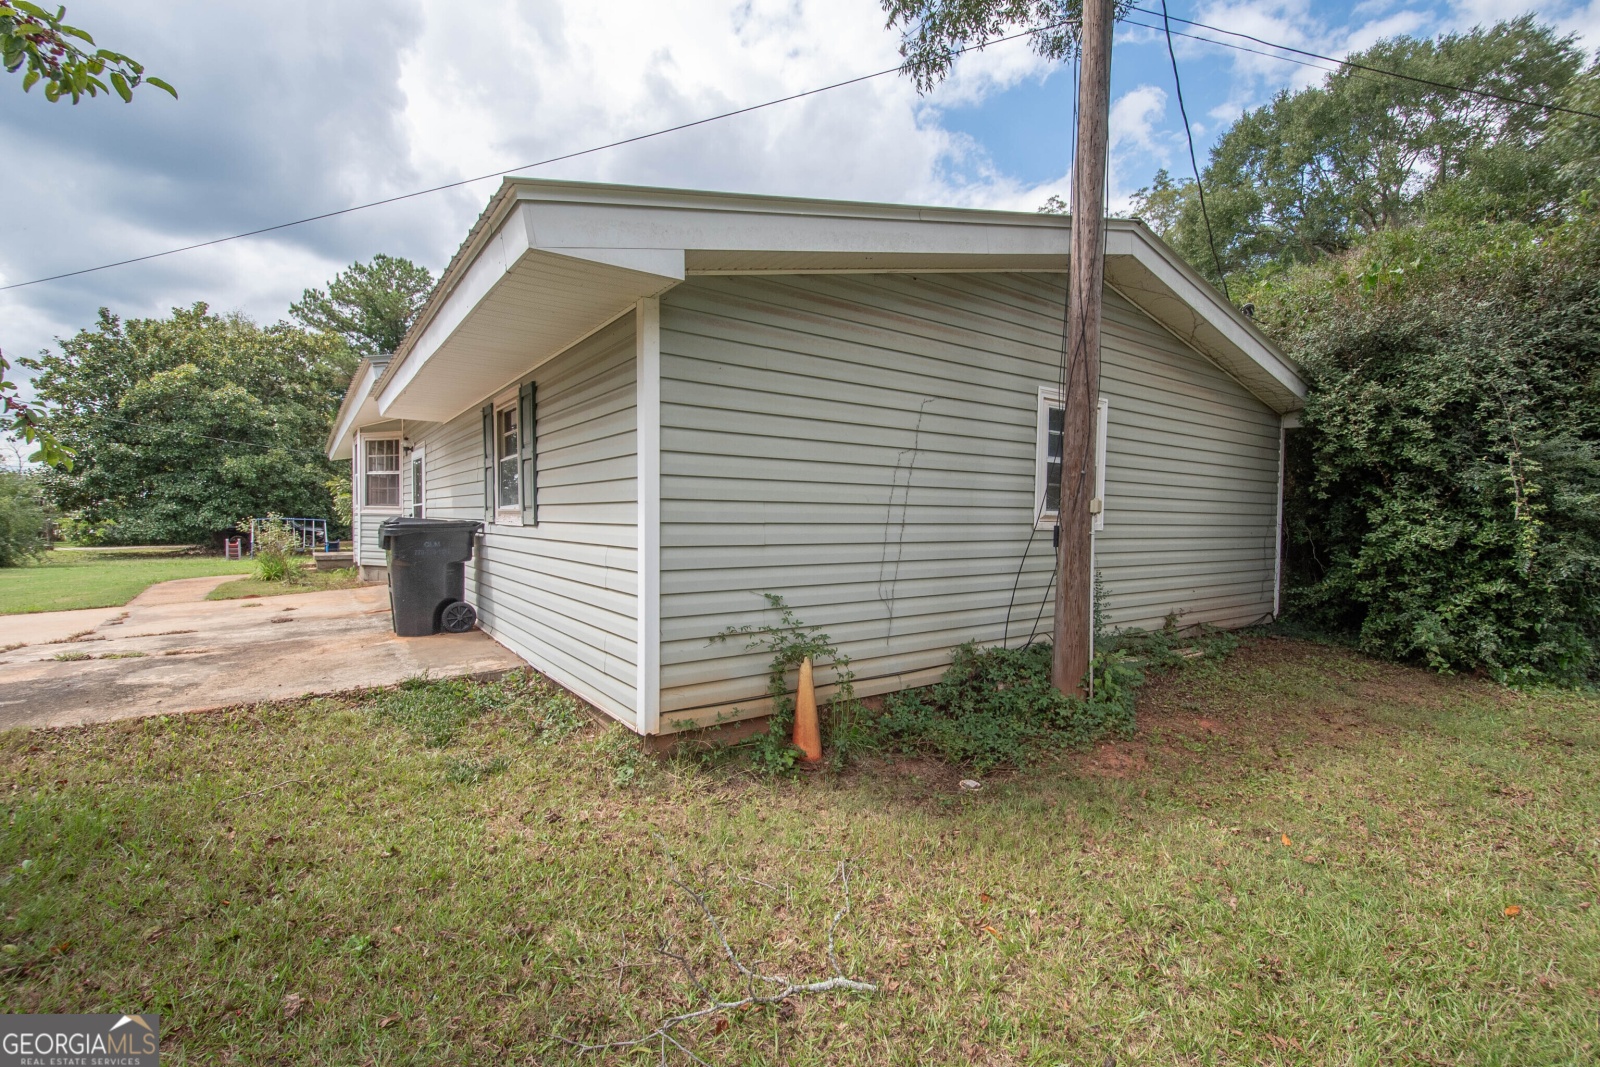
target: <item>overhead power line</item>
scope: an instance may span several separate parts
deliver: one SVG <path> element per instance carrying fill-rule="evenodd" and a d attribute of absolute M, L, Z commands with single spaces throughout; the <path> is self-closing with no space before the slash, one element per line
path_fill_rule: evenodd
<path fill-rule="evenodd" d="M 296 219 L 156 252 L 0 286 L 0 292 L 71 278 L 249 238 L 412 199 L 633 144 L 902 72 L 904 64 L 695 120 L 544 159 Z M 1600 120 L 1600 113 L 1447 83 L 1328 56 L 1176 16 L 1169 16 L 1134 5 L 1130 10 L 1236 38 L 1332 65 L 1332 69 L 1347 68 L 1510 104 Z M 1331 68 L 1284 55 L 1194 34 L 1124 18 L 1126 24 L 1215 45 L 1326 71 Z M 952 50 L 952 57 L 1045 32 L 1070 23 L 1064 20 Z"/>
<path fill-rule="evenodd" d="M 1520 97 L 1439 81 L 1345 59 L 1341 59 L 1270 41 L 1245 33 L 1222 28 L 1134 5 L 1130 9 L 1147 15 L 1253 42 L 1257 44 L 1343 67 L 1505 103 L 1600 120 L 1600 114 L 1545 101 Z M 1257 52 L 1253 49 L 1240 49 L 1291 62 L 1287 57 Z M 1227 47 L 1240 48 L 1222 41 L 1210 40 L 1209 43 Z M 1179 32 L 1181 36 L 1203 41 L 1209 39 Z M 1146 28 L 1157 29 L 1140 23 L 1132 23 Z"/>
<path fill-rule="evenodd" d="M 901 72 L 902 65 L 787 95 L 760 103 L 591 147 L 430 187 L 166 250 L 89 267 L 0 286 L 1 292 L 70 278 L 156 259 L 274 232 L 457 188 L 481 181 L 538 168 L 613 149 L 731 118 Z M 1069 25 L 1070 20 L 1060 21 L 953 50 L 953 57 Z"/>
<path fill-rule="evenodd" d="M 1231 295 L 1216 243 L 1197 160 L 1192 131 L 1187 115 L 1178 66 L 1172 41 L 1172 33 L 1167 16 L 1167 0 L 1162 0 L 1163 29 L 1166 35 L 1166 43 L 1172 68 L 1176 95 L 1185 134 L 1201 211 L 1209 246 L 1224 296 L 1231 304 Z"/>

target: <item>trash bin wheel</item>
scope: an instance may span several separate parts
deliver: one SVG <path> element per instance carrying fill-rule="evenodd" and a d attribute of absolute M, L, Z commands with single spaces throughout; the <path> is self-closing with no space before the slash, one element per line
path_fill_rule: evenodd
<path fill-rule="evenodd" d="M 443 630 L 452 633 L 464 633 L 470 631 L 477 622 L 476 610 L 464 601 L 455 601 L 446 605 L 442 610 L 440 619 Z"/>

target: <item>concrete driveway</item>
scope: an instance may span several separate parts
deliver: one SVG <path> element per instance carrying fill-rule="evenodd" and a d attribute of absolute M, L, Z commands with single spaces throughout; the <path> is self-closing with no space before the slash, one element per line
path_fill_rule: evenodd
<path fill-rule="evenodd" d="M 58 726 L 195 710 L 393 684 L 425 672 L 433 677 L 494 673 L 526 664 L 481 632 L 405 639 L 392 634 L 386 586 L 227 601 L 204 601 L 208 591 L 237 575 L 213 578 L 184 579 L 155 585 L 124 607 L 0 617 L 0 721 L 0 728 Z"/>

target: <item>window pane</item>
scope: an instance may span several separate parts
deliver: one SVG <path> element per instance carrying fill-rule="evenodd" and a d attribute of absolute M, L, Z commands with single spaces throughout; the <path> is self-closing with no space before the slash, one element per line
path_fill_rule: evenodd
<path fill-rule="evenodd" d="M 496 411 L 497 444 L 496 469 L 497 491 L 497 507 L 502 508 L 516 508 L 520 503 L 519 481 L 520 477 L 520 463 L 517 412 L 515 406 Z"/>
<path fill-rule="evenodd" d="M 1047 435 L 1047 449 L 1045 471 L 1044 513 L 1049 514 L 1058 513 L 1060 504 L 1060 490 L 1064 426 L 1064 408 L 1051 406 L 1048 410 Z"/>
<path fill-rule="evenodd" d="M 367 440 L 364 447 L 365 469 L 365 504 L 372 507 L 400 507 L 400 462 L 401 446 L 399 441 L 394 439 Z"/>
<path fill-rule="evenodd" d="M 373 507 L 398 507 L 400 503 L 400 495 L 399 476 L 397 472 L 391 474 L 369 473 L 366 478 L 366 504 Z"/>
<path fill-rule="evenodd" d="M 514 456 L 498 461 L 498 506 L 504 508 L 515 508 L 519 503 L 518 480 L 518 468 L 519 460 Z"/>
<path fill-rule="evenodd" d="M 497 458 L 504 459 L 516 456 L 518 452 L 518 430 L 516 418 L 516 411 L 513 407 L 497 412 L 499 445 Z"/>
<path fill-rule="evenodd" d="M 366 442 L 366 469 L 368 473 L 397 473 L 400 469 L 400 441 L 392 440 L 373 440 Z"/>
<path fill-rule="evenodd" d="M 419 517 L 423 516 L 423 467 L 421 458 L 414 457 L 411 464 L 412 512 L 414 516 Z"/>

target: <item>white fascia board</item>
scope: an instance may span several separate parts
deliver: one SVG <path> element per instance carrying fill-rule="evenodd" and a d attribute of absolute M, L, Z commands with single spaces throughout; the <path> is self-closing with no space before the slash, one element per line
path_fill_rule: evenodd
<path fill-rule="evenodd" d="M 526 227 L 502 223 L 477 252 L 449 294 L 433 313 L 430 320 L 415 338 L 408 337 L 403 356 L 398 354 L 381 381 L 378 397 L 378 409 L 385 412 L 415 376 L 425 362 L 445 343 L 471 312 L 504 278 L 515 263 L 527 249 Z"/>
<path fill-rule="evenodd" d="M 569 227 L 560 241 L 543 240 L 528 205 L 515 205 L 507 212 L 491 236 L 481 244 L 449 294 L 435 310 L 426 325 L 411 342 L 398 366 L 380 383 L 378 410 L 387 415 L 426 363 L 440 351 L 474 311 L 485 304 L 525 258 L 537 253 L 545 253 L 629 272 L 630 283 L 641 296 L 657 294 L 684 280 L 684 258 L 682 248 L 640 246 L 606 242 L 609 235 L 592 224 L 589 230 Z M 596 308 L 595 321 L 608 321 L 617 311 L 609 306 Z M 562 351 L 576 338 L 568 337 L 543 357 Z"/>
<path fill-rule="evenodd" d="M 1219 343 L 1229 349 L 1229 354 L 1260 370 L 1260 378 L 1253 382 L 1236 373 L 1243 384 L 1281 415 L 1301 407 L 1309 387 L 1302 373 L 1260 330 L 1140 222 L 1108 220 L 1106 238 L 1107 276 L 1121 292 L 1185 342 L 1204 350 Z M 1183 323 L 1162 308 L 1163 298 L 1176 301 L 1192 311 L 1194 321 Z M 1129 278 L 1109 261 L 1119 257 L 1136 262 L 1144 278 Z M 1214 357 L 1223 353 L 1207 352 Z"/>
<path fill-rule="evenodd" d="M 326 443 L 326 449 L 329 460 L 347 459 L 351 457 L 354 434 L 361 425 L 373 421 L 378 417 L 376 406 L 371 397 L 372 387 L 383 366 L 364 357 L 353 375 Z"/>
<path fill-rule="evenodd" d="M 1053 216 L 1042 216 L 1045 224 L 1028 215 L 975 212 L 971 215 L 910 209 L 894 214 L 878 213 L 803 214 L 754 208 L 745 202 L 723 210 L 705 206 L 562 202 L 538 199 L 525 201 L 523 209 L 528 219 L 530 244 L 546 251 L 594 259 L 597 247 L 639 255 L 650 249 L 666 255 L 682 276 L 682 258 L 687 250 L 860 253 L 1059 257 L 1064 270 L 1070 245 L 1070 230 Z"/>
<path fill-rule="evenodd" d="M 944 257 L 982 257 L 988 266 L 967 269 L 1066 269 L 1070 248 L 1070 219 L 1064 216 L 950 208 L 931 208 L 516 179 L 506 180 L 445 272 L 439 289 L 377 383 L 377 409 L 386 416 L 426 364 L 527 257 L 555 256 L 623 271 L 611 296 L 641 299 L 660 294 L 684 278 L 691 253 L 698 271 L 716 272 L 716 253 L 786 252 L 813 256 L 810 269 L 827 270 L 827 255 L 839 255 L 838 268 L 860 270 L 865 255 L 893 256 L 896 269 L 915 269 L 919 256 L 932 268 Z M 1171 332 L 1222 366 L 1280 414 L 1300 408 L 1307 389 L 1302 374 L 1261 332 L 1139 222 L 1107 220 L 1108 281 L 1121 282 L 1126 295 Z M 622 309 L 596 307 L 595 323 Z M 530 370 L 546 353 L 530 352 Z"/>

